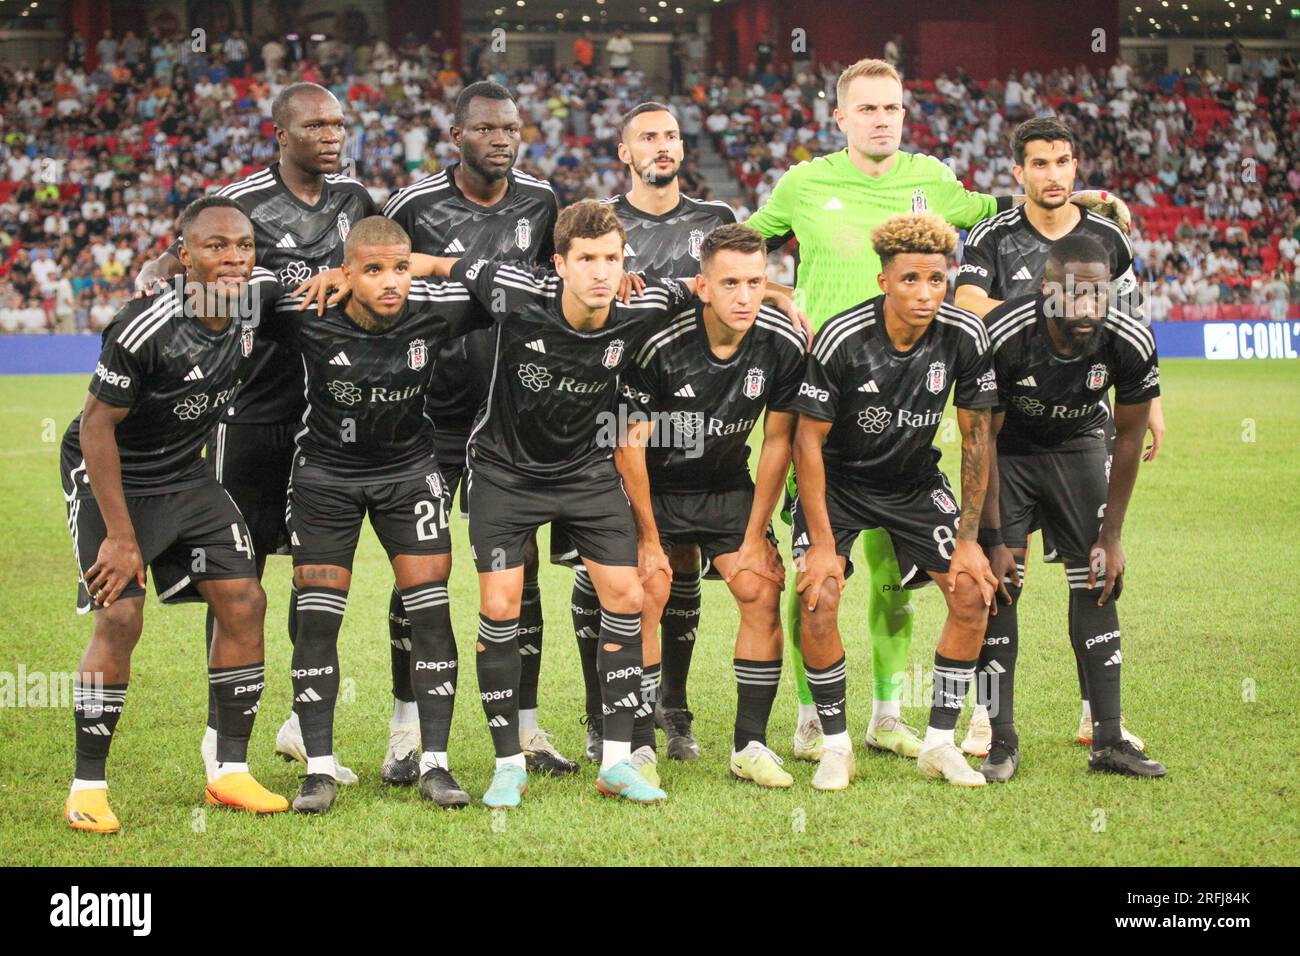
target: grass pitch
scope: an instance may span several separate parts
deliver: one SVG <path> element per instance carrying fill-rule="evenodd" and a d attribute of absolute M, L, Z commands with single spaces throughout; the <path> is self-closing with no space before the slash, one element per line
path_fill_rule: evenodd
<path fill-rule="evenodd" d="M 202 607 L 162 608 L 151 591 L 126 706 L 109 761 L 111 793 L 124 830 L 109 839 L 69 832 L 60 815 L 74 762 L 71 705 L 0 706 L 0 865 L 52 865 L 895 864 L 1294 865 L 1300 846 L 1296 688 L 1300 672 L 1295 626 L 1300 604 L 1294 579 L 1300 511 L 1295 476 L 1300 460 L 1300 366 L 1293 362 L 1167 361 L 1163 370 L 1170 439 L 1156 464 L 1143 466 L 1125 536 L 1129 570 L 1122 607 L 1126 720 L 1171 771 L 1163 781 L 1144 782 L 1087 774 L 1084 748 L 1072 742 L 1079 709 L 1062 571 L 1032 555 L 1020 612 L 1021 644 L 1017 696 L 1022 766 L 1011 785 L 968 791 L 922 780 L 911 762 L 861 749 L 871 702 L 863 581 L 850 581 L 843 624 L 849 662 L 850 729 L 858 743 L 858 778 L 848 793 L 824 794 L 811 790 L 812 764 L 788 760 L 796 788 L 772 793 L 728 779 L 727 766 L 735 694 L 730 663 L 737 616 L 724 585 L 708 583 L 690 690 L 703 757 L 695 764 L 660 763 L 669 803 L 655 808 L 630 807 L 597 795 L 592 766 L 566 781 L 535 777 L 520 811 L 495 815 L 478 804 L 459 812 L 435 811 L 411 790 L 388 789 L 378 782 L 390 707 L 386 614 L 391 574 L 371 531 L 364 531 L 339 649 L 345 682 L 335 728 L 339 757 L 362 776 L 327 816 L 254 818 L 204 806 L 198 746 L 205 718 Z M 0 622 L 0 679 L 74 671 L 91 624 L 73 613 L 75 572 L 57 475 L 57 441 L 84 398 L 84 377 L 0 378 Z M 574 757 L 583 749 L 582 684 L 568 610 L 571 573 L 545 566 L 542 585 L 546 622 L 540 715 L 561 751 Z M 489 783 L 493 757 L 475 687 L 472 647 L 477 597 L 463 521 L 453 520 L 458 560 L 450 587 L 463 668 L 452 740 L 453 769 L 476 798 Z M 290 709 L 289 648 L 285 628 L 289 559 L 273 556 L 268 566 L 267 687 L 249 758 L 261 782 L 287 796 L 296 792 L 300 768 L 272 757 L 274 733 Z M 943 599 L 930 588 L 916 595 L 914 674 L 928 668 L 943 615 Z M 789 755 L 795 698 L 788 664 L 768 737 L 776 751 Z M 955 428 L 946 427 L 944 464 L 956 471 Z M 926 707 L 914 700 L 903 714 L 916 727 L 926 724 Z"/>

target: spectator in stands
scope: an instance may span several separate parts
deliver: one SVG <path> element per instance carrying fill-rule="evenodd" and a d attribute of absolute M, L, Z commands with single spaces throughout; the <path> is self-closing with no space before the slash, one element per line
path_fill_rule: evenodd
<path fill-rule="evenodd" d="M 573 47 L 574 61 L 583 71 L 589 77 L 593 75 L 595 58 L 594 53 L 594 45 L 589 31 L 584 31 L 574 42 Z"/>
<path fill-rule="evenodd" d="M 630 68 L 634 51 L 634 43 L 627 37 L 622 29 L 618 29 L 606 44 L 606 52 L 609 56 L 609 67 L 616 78 L 621 76 Z"/>
<path fill-rule="evenodd" d="M 111 30 L 105 30 L 102 37 L 95 46 L 100 68 L 109 69 L 115 64 L 118 50 L 118 42 L 113 38 Z"/>
<path fill-rule="evenodd" d="M 1224 48 L 1227 66 L 1226 71 L 1226 79 L 1228 83 L 1239 83 L 1242 78 L 1242 69 L 1245 52 L 1244 46 L 1234 36 Z"/>

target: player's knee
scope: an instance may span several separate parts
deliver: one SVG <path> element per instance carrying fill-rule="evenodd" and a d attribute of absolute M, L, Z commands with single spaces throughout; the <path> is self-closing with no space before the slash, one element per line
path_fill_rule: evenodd
<path fill-rule="evenodd" d="M 109 644 L 114 652 L 120 654 L 130 654 L 140 637 L 143 626 L 143 606 L 141 601 L 119 601 L 108 607 L 97 611 L 94 632 L 95 639 Z"/>
<path fill-rule="evenodd" d="M 618 576 L 609 582 L 600 595 L 601 606 L 614 613 L 623 614 L 642 614 L 645 601 L 645 591 L 634 570 L 629 568 L 633 573 Z"/>
<path fill-rule="evenodd" d="M 953 589 L 949 596 L 949 605 L 950 613 L 957 622 L 968 627 L 983 629 L 986 621 L 988 609 L 984 602 L 979 586 L 964 575 L 957 578 Z"/>
<path fill-rule="evenodd" d="M 652 575 L 642 585 L 643 594 L 642 605 L 643 611 L 656 611 L 661 614 L 668 601 L 671 585 L 666 575 L 658 573 Z"/>
<path fill-rule="evenodd" d="M 776 583 L 768 579 L 752 574 L 743 574 L 736 577 L 731 583 L 732 592 L 738 604 L 742 619 L 775 623 L 779 628 L 780 589 Z"/>
<path fill-rule="evenodd" d="M 519 618 L 521 603 L 521 596 L 517 594 L 484 594 L 481 599 L 480 611 L 483 616 L 493 621 L 503 621 Z"/>
<path fill-rule="evenodd" d="M 825 581 L 818 595 L 815 609 L 809 610 L 806 603 L 806 596 L 801 603 L 801 632 L 815 642 L 828 638 L 837 630 L 837 624 L 840 595 L 838 583 L 834 581 Z"/>

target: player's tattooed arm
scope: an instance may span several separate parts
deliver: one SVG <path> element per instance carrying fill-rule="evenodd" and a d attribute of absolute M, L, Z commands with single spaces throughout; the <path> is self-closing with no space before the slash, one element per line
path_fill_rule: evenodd
<path fill-rule="evenodd" d="M 962 507 L 949 568 L 949 590 L 954 591 L 958 575 L 965 574 L 972 578 L 980 589 L 985 606 L 991 606 L 998 582 L 978 541 L 979 524 L 987 489 L 989 471 L 991 410 L 957 408 L 958 425 L 962 435 L 961 491 Z"/>
<path fill-rule="evenodd" d="M 1115 403 L 1114 416 L 1116 434 L 1109 481 L 1107 501 L 1098 539 L 1094 544 L 1090 555 L 1089 588 L 1095 588 L 1099 572 L 1105 581 L 1098 601 L 1099 606 L 1107 601 L 1117 584 L 1121 584 L 1125 568 L 1125 556 L 1121 541 L 1123 523 L 1139 469 L 1150 406 L 1149 401 L 1131 405 Z"/>
<path fill-rule="evenodd" d="M 1017 587 L 1021 586 L 1020 574 L 1014 556 L 1002 540 L 1000 510 L 1000 477 L 996 441 L 1006 415 L 1001 411 L 993 411 L 990 422 L 988 479 L 980 521 L 978 543 L 985 549 L 993 574 L 997 581 L 998 596 L 1001 603 L 1008 605 L 1012 603 L 1010 594 L 1006 586 L 1008 580 Z M 989 609 L 996 616 L 998 606 L 995 602 Z"/>
<path fill-rule="evenodd" d="M 749 571 L 771 580 L 783 587 L 785 580 L 785 570 L 779 554 L 768 539 L 768 531 L 773 513 L 780 498 L 792 458 L 793 439 L 798 418 L 797 413 L 768 410 L 765 416 L 763 439 L 758 462 L 754 496 L 744 538 L 731 573 L 726 578 L 728 584 L 742 571 Z"/>
<path fill-rule="evenodd" d="M 99 549 L 96 561 L 86 573 L 84 579 L 91 599 L 104 608 L 110 606 L 133 579 L 143 588 L 145 584 L 145 571 L 135 532 L 127 508 L 121 478 L 121 461 L 115 435 L 116 428 L 125 418 L 131 409 L 107 404 L 88 394 L 82 414 L 80 440 L 88 478 L 105 525 L 106 536 Z"/>
<path fill-rule="evenodd" d="M 654 422 L 642 416 L 634 416 L 615 450 L 614 459 L 630 503 L 638 539 L 638 570 L 640 579 L 644 584 L 654 573 L 663 572 L 671 582 L 672 572 L 668 558 L 661 545 L 653 513 L 645 451 L 653 432 Z"/>
<path fill-rule="evenodd" d="M 827 580 L 835 580 L 842 592 L 845 583 L 843 566 L 837 553 L 825 498 L 826 480 L 822 446 L 832 426 L 831 422 L 800 415 L 796 429 L 793 455 L 798 479 L 798 505 L 808 529 L 809 545 L 802 555 L 795 550 L 794 557 L 797 571 L 796 590 L 810 611 L 815 610 L 822 588 Z"/>

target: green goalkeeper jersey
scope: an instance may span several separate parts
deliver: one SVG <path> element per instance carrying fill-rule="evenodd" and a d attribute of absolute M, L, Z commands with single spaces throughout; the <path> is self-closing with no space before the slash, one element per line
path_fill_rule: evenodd
<path fill-rule="evenodd" d="M 937 213 L 952 225 L 965 228 L 1010 206 L 1010 201 L 966 190 L 948 167 L 932 156 L 900 151 L 890 171 L 878 178 L 870 178 L 853 165 L 846 150 L 798 164 L 783 173 L 768 201 L 746 223 L 769 239 L 794 234 L 798 241 L 800 259 L 796 282 L 797 300 L 817 330 L 831 316 L 881 294 L 877 282 L 881 262 L 871 246 L 870 232 L 890 217 L 925 211 Z"/>

